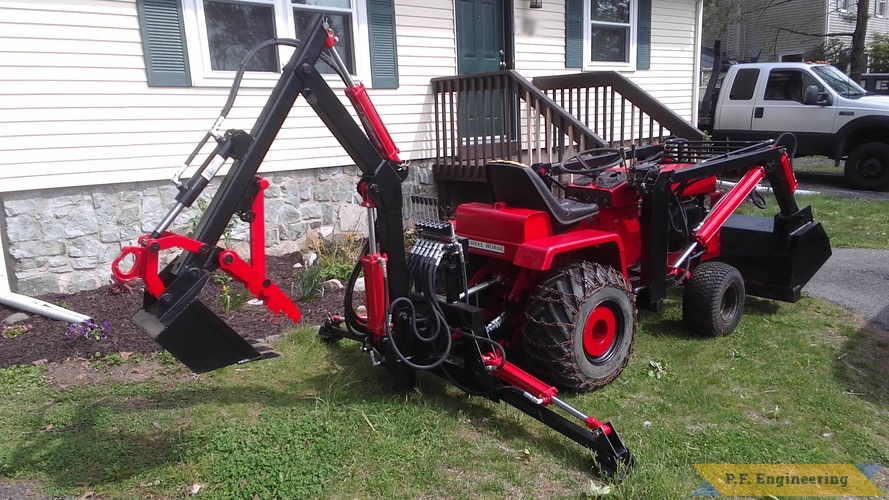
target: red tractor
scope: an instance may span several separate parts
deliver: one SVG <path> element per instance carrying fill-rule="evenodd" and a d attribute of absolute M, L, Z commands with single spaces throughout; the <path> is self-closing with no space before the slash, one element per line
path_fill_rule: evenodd
<path fill-rule="evenodd" d="M 218 145 L 186 183 L 178 183 L 177 203 L 151 234 L 144 235 L 136 246 L 126 247 L 112 267 L 117 279 L 145 281 L 144 303 L 132 320 L 196 373 L 278 355 L 268 345 L 240 336 L 196 298 L 214 271 L 222 270 L 241 282 L 273 311 L 299 320 L 299 309 L 265 276 L 262 190 L 269 185 L 255 174 L 296 98 L 302 94 L 362 171 L 357 187 L 369 217 L 368 243 L 348 282 L 343 316 L 333 316 L 318 332 L 325 341 L 351 338 L 392 374 L 396 390 L 413 387 L 418 370 L 437 374 L 466 392 L 510 404 L 594 452 L 600 472 L 618 476 L 633 468 L 634 458 L 610 423 L 598 420 L 559 398 L 559 390 L 586 391 L 611 382 L 627 363 L 633 345 L 637 307 L 660 310 L 669 287 L 685 286 L 683 311 L 690 328 L 705 335 L 725 335 L 736 326 L 743 310 L 745 293 L 789 301 L 799 300 L 801 289 L 830 254 L 828 239 L 808 208 L 799 210 L 793 197 L 795 183 L 785 148 L 771 144 L 695 143 L 676 141 L 640 149 L 587 151 L 561 163 L 529 166 L 501 160 L 486 169 L 494 203 L 466 203 L 457 207 L 453 218 L 419 220 L 416 243 L 406 252 L 401 184 L 408 172 L 362 85 L 352 82 L 333 48 L 336 39 L 318 16 L 302 41 L 274 39 L 257 47 L 252 53 L 274 43 L 297 47 L 251 132 L 218 129 L 233 102 L 248 56 L 220 118 L 190 158 L 212 137 Z M 166 231 L 181 211 L 195 201 L 223 163 L 230 158 L 235 161 L 190 238 Z M 763 178 L 769 179 L 781 212 L 769 219 L 731 215 Z M 217 244 L 233 214 L 251 224 L 251 262 Z M 364 127 L 360 128 L 314 66 L 319 59 L 332 67 L 346 81 L 346 92 Z M 357 314 L 352 291 L 362 275 L 366 286 L 366 313 Z M 737 172 L 741 181 L 724 195 L 717 188 L 717 174 Z M 159 252 L 181 248 L 179 257 L 160 271 Z M 125 256 L 132 259 L 131 269 L 120 268 Z"/>

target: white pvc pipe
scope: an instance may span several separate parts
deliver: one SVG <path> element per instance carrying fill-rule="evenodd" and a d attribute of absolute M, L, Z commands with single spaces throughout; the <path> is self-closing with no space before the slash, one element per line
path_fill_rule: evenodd
<path fill-rule="evenodd" d="M 756 185 L 755 191 L 760 193 L 771 194 L 773 189 L 769 186 Z M 717 182 L 717 187 L 733 188 L 738 183 L 722 180 Z M 814 191 L 798 189 L 793 194 L 804 195 L 810 195 L 819 194 L 819 191 Z"/>
<path fill-rule="evenodd" d="M 79 324 L 92 319 L 91 317 L 78 313 L 44 301 L 20 294 L 9 292 L 0 292 L 0 303 L 25 311 L 33 313 L 53 319 L 63 321 L 74 324 Z"/>
<path fill-rule="evenodd" d="M 8 277 L 6 272 L 5 249 L 0 245 L 0 303 L 25 311 L 33 313 L 53 319 L 64 321 L 74 324 L 80 324 L 93 318 L 35 298 L 11 292 Z"/>

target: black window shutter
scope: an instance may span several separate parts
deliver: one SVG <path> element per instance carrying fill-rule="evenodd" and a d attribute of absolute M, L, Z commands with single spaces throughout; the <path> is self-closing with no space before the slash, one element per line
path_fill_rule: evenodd
<path fill-rule="evenodd" d="M 583 31 L 584 27 L 583 4 L 583 0 L 566 0 L 565 58 L 565 64 L 566 68 L 582 68 L 583 64 Z"/>
<path fill-rule="evenodd" d="M 179 0 L 136 0 L 149 86 L 170 87 L 180 87 L 191 86 L 191 81 L 186 48 L 182 10 Z"/>
<path fill-rule="evenodd" d="M 396 46 L 395 13 L 393 0 L 367 0 L 368 18 L 370 45 L 371 78 L 372 88 L 398 88 L 398 62 Z"/>
<path fill-rule="evenodd" d="M 650 69 L 651 61 L 652 2 L 653 0 L 638 0 L 637 47 L 636 68 L 642 70 L 646 70 Z"/>

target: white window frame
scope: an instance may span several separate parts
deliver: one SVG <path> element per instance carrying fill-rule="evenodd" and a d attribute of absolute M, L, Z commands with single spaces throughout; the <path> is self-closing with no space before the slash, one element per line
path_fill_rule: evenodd
<path fill-rule="evenodd" d="M 778 62 L 805 62 L 805 54 L 798 52 L 789 52 L 785 53 L 779 53 Z M 795 57 L 799 55 L 800 61 L 785 61 L 785 57 Z"/>
<path fill-rule="evenodd" d="M 878 18 L 887 18 L 887 0 L 874 0 L 874 16 Z"/>
<path fill-rule="evenodd" d="M 849 0 L 837 0 L 836 4 L 837 6 L 837 11 L 840 12 L 848 12 L 849 10 Z"/>
<path fill-rule="evenodd" d="M 184 0 L 183 9 L 186 40 L 192 83 L 196 87 L 227 87 L 231 84 L 236 72 L 215 70 L 211 67 L 209 43 L 204 12 L 204 0 Z M 353 7 L 351 11 L 354 49 L 355 79 L 366 83 L 370 88 L 370 55 L 366 5 L 365 0 L 351 0 Z M 274 5 L 275 11 L 275 35 L 280 38 L 295 38 L 295 22 L 292 0 L 214 0 L 235 3 L 240 3 Z M 280 77 L 280 69 L 276 72 L 247 71 L 241 87 L 273 87 Z M 278 50 L 279 63 L 282 67 L 289 61 L 294 49 L 282 45 Z M 342 86 L 341 81 L 334 73 L 323 77 L 335 86 Z M 308 10 L 312 6 L 299 6 Z M 326 9 L 332 11 L 340 9 Z"/>
<path fill-rule="evenodd" d="M 638 0 L 630 0 L 630 9 L 628 53 L 626 62 L 600 61 L 593 61 L 591 43 L 593 22 L 591 8 L 591 0 L 584 0 L 584 39 L 583 46 L 584 68 L 592 70 L 613 69 L 620 70 L 635 69 L 636 63 L 637 39 L 638 15 Z M 595 21 L 595 24 L 617 26 L 626 26 L 626 23 L 615 23 L 599 21 Z"/>

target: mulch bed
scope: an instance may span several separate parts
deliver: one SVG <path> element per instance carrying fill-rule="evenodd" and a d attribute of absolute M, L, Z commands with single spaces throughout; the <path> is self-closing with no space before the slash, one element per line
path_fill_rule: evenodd
<path fill-rule="evenodd" d="M 159 346 L 140 328 L 131 323 L 130 318 L 141 306 L 143 293 L 140 281 L 136 281 L 131 292 L 117 293 L 110 285 L 99 289 L 70 294 L 60 294 L 38 297 L 43 300 L 92 317 L 100 324 L 106 320 L 111 326 L 108 338 L 102 340 L 72 339 L 67 336 L 69 324 L 29 313 L 30 318 L 18 324 L 33 327 L 29 331 L 13 338 L 0 338 L 0 368 L 24 364 L 61 362 L 68 359 L 100 357 L 117 353 L 149 354 L 160 350 Z M 231 311 L 225 312 L 221 301 L 223 284 L 211 279 L 198 297 L 237 332 L 244 336 L 262 339 L 295 328 L 294 323 L 284 316 L 273 316 L 264 305 L 245 304 Z M 319 325 L 327 318 L 327 314 L 342 312 L 343 291 L 330 291 L 319 295 L 311 302 L 298 301 L 299 293 L 294 274 L 294 265 L 302 260 L 298 252 L 281 256 L 267 256 L 267 276 L 293 299 L 302 313 L 301 325 Z M 0 304 L 0 321 L 19 311 Z M 239 283 L 229 283 L 230 293 L 250 294 Z"/>

